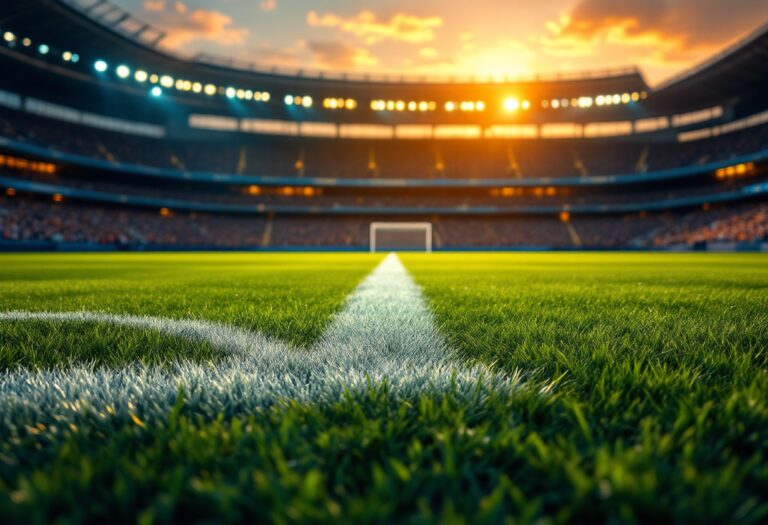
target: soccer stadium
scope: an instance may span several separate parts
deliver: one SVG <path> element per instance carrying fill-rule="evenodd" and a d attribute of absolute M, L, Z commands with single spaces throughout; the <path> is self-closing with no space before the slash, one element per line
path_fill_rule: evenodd
<path fill-rule="evenodd" d="M 643 2 L 560 0 L 539 6 L 515 0 L 389 2 L 200 0 L 3 0 L 0 6 L 0 523 L 372 523 L 511 524 L 768 524 L 768 7 L 751 0 Z M 497 34 L 500 52 L 482 55 L 483 37 Z M 492 71 L 470 68 L 483 57 Z"/>

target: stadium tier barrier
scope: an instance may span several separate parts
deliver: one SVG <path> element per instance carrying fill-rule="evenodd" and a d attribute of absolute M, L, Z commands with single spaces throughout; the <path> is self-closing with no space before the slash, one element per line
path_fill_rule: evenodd
<path fill-rule="evenodd" d="M 9 253 L 49 252 L 71 253 L 118 252 L 204 252 L 208 251 L 231 252 L 311 252 L 315 253 L 334 252 L 365 253 L 371 250 L 366 246 L 337 246 L 239 246 L 231 247 L 211 245 L 141 244 L 120 244 L 78 243 L 39 241 L 0 241 L 0 252 Z M 582 252 L 586 251 L 603 252 L 699 252 L 703 251 L 721 253 L 768 253 L 768 241 L 758 243 L 711 243 L 693 246 L 689 245 L 655 246 L 592 246 L 570 247 L 539 245 L 521 246 L 457 246 L 436 248 L 432 251 L 449 253 L 472 252 Z"/>
<path fill-rule="evenodd" d="M 563 212 L 587 214 L 631 213 L 691 207 L 721 202 L 733 202 L 768 194 L 768 183 L 764 182 L 745 186 L 736 190 L 679 198 L 617 204 L 514 205 L 510 206 L 459 206 L 449 207 L 415 206 L 411 207 L 399 206 L 297 206 L 258 204 L 252 205 L 230 205 L 174 199 L 156 198 L 82 189 L 0 176 L 0 186 L 12 187 L 16 190 L 41 195 L 59 195 L 63 198 L 140 207 L 198 212 L 253 214 L 266 214 L 271 213 L 313 215 L 360 215 L 373 214 L 406 215 L 432 214 L 437 215 L 486 215 L 509 214 L 555 215 Z"/>

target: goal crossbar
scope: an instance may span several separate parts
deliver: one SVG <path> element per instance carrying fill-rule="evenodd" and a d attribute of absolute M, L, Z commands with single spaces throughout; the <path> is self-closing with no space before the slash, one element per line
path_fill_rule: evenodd
<path fill-rule="evenodd" d="M 383 231 L 394 232 L 407 232 L 412 233 L 422 231 L 424 232 L 424 249 L 427 253 L 432 251 L 432 224 L 428 222 L 374 222 L 370 224 L 370 248 L 371 252 L 376 252 L 380 247 L 378 240 L 378 234 Z"/>

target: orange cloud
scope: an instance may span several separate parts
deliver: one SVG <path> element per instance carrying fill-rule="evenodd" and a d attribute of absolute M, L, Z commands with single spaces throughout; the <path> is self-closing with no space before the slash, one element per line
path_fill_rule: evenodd
<path fill-rule="evenodd" d="M 154 13 L 154 21 L 167 33 L 162 44 L 171 49 L 178 50 L 191 42 L 203 40 L 226 47 L 245 44 L 249 33 L 247 29 L 233 27 L 233 20 L 230 16 L 218 11 L 198 8 L 190 9 L 185 3 L 178 1 L 171 3 L 164 0 L 145 0 L 144 5 L 145 11 Z"/>
<path fill-rule="evenodd" d="M 378 60 L 365 48 L 359 48 L 344 42 L 338 41 L 308 41 L 307 48 L 312 54 L 314 66 L 337 68 L 366 67 L 374 66 L 378 64 Z"/>
<path fill-rule="evenodd" d="M 307 24 L 312 27 L 326 27 L 335 28 L 361 38 L 369 45 L 384 40 L 392 40 L 410 43 L 424 43 L 431 42 L 435 37 L 435 30 L 443 25 L 443 19 L 437 16 L 429 17 L 421 17 L 400 13 L 395 14 L 387 20 L 381 20 L 371 11 L 362 11 L 354 16 L 346 18 L 340 15 L 329 13 L 321 15 L 314 11 L 309 11 L 307 15 Z"/>
<path fill-rule="evenodd" d="M 750 25 L 748 17 L 753 18 L 761 9 L 761 0 L 679 0 L 675 2 L 664 0 L 627 1 L 623 0 L 580 0 L 573 9 L 555 21 L 549 21 L 546 25 L 549 35 L 537 39 L 544 52 L 553 56 L 574 57 L 594 55 L 598 47 L 607 45 L 634 49 L 634 57 L 660 64 L 672 64 L 691 61 L 713 51 L 738 34 L 740 28 Z M 768 15 L 767 4 L 762 3 L 762 10 Z"/>
<path fill-rule="evenodd" d="M 150 12 L 161 12 L 165 10 L 166 6 L 166 2 L 163 0 L 146 0 L 144 3 L 144 10 Z"/>

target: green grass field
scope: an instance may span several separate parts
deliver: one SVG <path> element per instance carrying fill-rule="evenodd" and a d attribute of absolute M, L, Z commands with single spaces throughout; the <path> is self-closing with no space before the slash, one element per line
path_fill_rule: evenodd
<path fill-rule="evenodd" d="M 400 259 L 422 291 L 436 326 L 458 380 L 425 382 L 407 365 L 408 343 L 395 349 L 376 326 L 391 323 L 372 297 L 400 277 L 385 273 L 365 294 L 354 291 L 384 258 L 381 254 L 264 254 L 0 255 L 0 312 L 90 312 L 153 317 L 173 328 L 173 320 L 200 320 L 237 328 L 281 343 L 275 354 L 241 355 L 187 327 L 160 329 L 88 319 L 0 318 L 0 523 L 302 522 L 367 523 L 768 523 L 768 257 L 757 254 L 402 254 Z M 353 318 L 386 347 L 381 352 L 403 368 L 381 368 L 380 361 L 352 361 L 348 354 L 367 349 L 340 339 L 338 356 L 327 349 L 322 360 L 339 360 L 332 379 L 312 357 L 329 326 L 357 301 L 370 310 L 370 319 Z M 274 394 L 254 401 L 253 374 L 262 374 L 266 383 L 285 380 L 281 353 L 309 363 L 287 383 L 329 382 L 316 398 Z M 366 362 L 370 380 L 339 390 L 347 365 L 357 371 Z M 389 301 L 402 297 L 404 311 L 413 300 L 396 289 Z M 465 375 L 476 374 L 476 386 L 466 386 Z"/>

